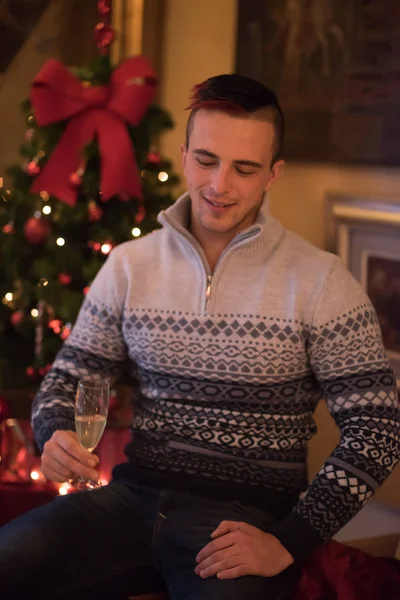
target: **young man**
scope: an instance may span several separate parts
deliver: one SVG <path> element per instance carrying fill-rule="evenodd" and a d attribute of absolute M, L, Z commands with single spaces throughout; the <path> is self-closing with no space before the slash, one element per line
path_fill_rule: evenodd
<path fill-rule="evenodd" d="M 146 573 L 165 583 L 173 600 L 238 599 L 266 600 L 289 598 L 302 559 L 337 532 L 363 505 L 393 469 L 399 457 L 399 413 L 393 374 L 385 354 L 374 310 L 362 290 L 335 256 L 318 250 L 285 229 L 270 215 L 266 193 L 282 171 L 283 117 L 275 95 L 258 82 L 236 75 L 215 76 L 195 88 L 182 158 L 189 191 L 159 217 L 164 229 L 115 249 L 91 287 L 73 331 L 41 387 L 34 404 L 32 421 L 42 454 L 43 472 L 56 482 L 80 475 L 96 479 L 95 458 L 79 446 L 73 427 L 74 392 L 79 378 L 86 375 L 108 375 L 116 379 L 127 365 L 140 384 L 134 412 L 132 442 L 125 448 L 128 462 L 115 467 L 113 483 L 99 490 L 63 497 L 7 525 L 0 534 L 0 581 L 4 600 L 15 598 L 126 598 L 128 593 L 144 591 Z M 306 459 L 307 443 L 315 431 L 313 412 L 322 395 L 341 431 L 341 441 L 311 484 L 307 487 Z"/>

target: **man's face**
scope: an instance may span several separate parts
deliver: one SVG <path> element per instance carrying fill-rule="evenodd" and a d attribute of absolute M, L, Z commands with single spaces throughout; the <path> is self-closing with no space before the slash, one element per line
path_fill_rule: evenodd
<path fill-rule="evenodd" d="M 264 191 L 269 189 L 279 173 L 284 163 L 280 160 L 271 167 L 273 151 L 274 131 L 272 124 L 267 122 L 228 115 L 220 111 L 200 110 L 195 116 L 188 149 L 182 144 L 183 167 L 192 204 L 191 215 L 191 228 L 194 233 L 226 235 L 228 242 L 254 222 L 263 199 Z"/>

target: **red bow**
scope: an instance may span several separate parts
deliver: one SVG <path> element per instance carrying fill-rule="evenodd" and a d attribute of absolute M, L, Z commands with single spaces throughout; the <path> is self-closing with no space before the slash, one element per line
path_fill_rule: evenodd
<path fill-rule="evenodd" d="M 133 196 L 142 200 L 140 177 L 131 141 L 125 122 L 135 126 L 139 124 L 154 96 L 156 78 L 145 57 L 137 56 L 126 60 L 113 71 L 109 85 L 88 87 L 69 72 L 63 64 L 54 59 L 47 61 L 32 83 L 31 100 L 38 125 L 43 126 L 70 118 L 70 120 L 56 148 L 31 187 L 33 194 L 44 190 L 71 206 L 75 206 L 77 199 L 77 190 L 70 184 L 70 177 L 80 166 L 82 148 L 96 137 L 98 142 L 101 160 L 101 171 L 100 190 L 104 201 L 118 194 L 123 198 Z"/>

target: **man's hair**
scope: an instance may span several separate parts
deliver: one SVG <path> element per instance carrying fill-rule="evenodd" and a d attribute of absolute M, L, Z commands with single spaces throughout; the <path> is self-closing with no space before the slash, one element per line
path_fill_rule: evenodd
<path fill-rule="evenodd" d="M 270 122 L 275 130 L 272 165 L 282 156 L 284 133 L 284 116 L 279 105 L 278 99 L 274 92 L 255 79 L 236 74 L 224 74 L 209 78 L 192 88 L 191 102 L 188 108 L 191 112 L 188 119 L 186 131 L 186 147 L 188 148 L 191 133 L 193 129 L 194 119 L 197 113 L 201 109 L 219 110 L 226 113 Z"/>

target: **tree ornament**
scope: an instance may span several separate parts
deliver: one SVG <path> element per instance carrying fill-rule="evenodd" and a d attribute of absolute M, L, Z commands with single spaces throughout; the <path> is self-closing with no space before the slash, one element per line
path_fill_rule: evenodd
<path fill-rule="evenodd" d="M 26 168 L 26 172 L 31 176 L 36 176 L 40 173 L 41 169 L 38 163 L 38 158 L 37 160 L 36 158 L 31 161 L 28 164 Z"/>
<path fill-rule="evenodd" d="M 24 229 L 24 233 L 26 240 L 30 243 L 34 245 L 39 245 L 44 243 L 48 238 L 51 233 L 51 223 L 47 218 L 43 217 L 35 218 L 37 217 L 31 217 L 25 224 Z"/>
<path fill-rule="evenodd" d="M 31 186 L 31 191 L 38 194 L 45 189 L 50 195 L 71 206 L 75 206 L 78 199 L 76 186 L 80 184 L 79 169 L 81 165 L 84 148 L 96 138 L 100 156 L 100 188 L 103 202 L 124 192 L 130 197 L 142 198 L 141 183 L 134 150 L 127 125 L 136 127 L 141 121 L 156 93 L 156 78 L 145 56 L 135 56 L 127 59 L 113 70 L 108 84 L 86 87 L 59 61 L 52 59 L 46 62 L 34 80 L 31 93 L 31 99 L 39 126 L 44 127 L 51 124 L 66 121 L 65 129 L 52 153 Z"/>
<path fill-rule="evenodd" d="M 60 273 L 58 276 L 58 281 L 63 285 L 68 285 L 71 283 L 72 279 L 71 275 L 70 275 L 66 273 Z"/>
<path fill-rule="evenodd" d="M 160 164 L 161 160 L 161 156 L 158 152 L 154 151 L 150 151 L 147 156 L 147 162 L 151 164 L 158 165 Z"/>
<path fill-rule="evenodd" d="M 26 369 L 26 374 L 28 378 L 33 379 L 34 379 L 36 375 L 36 371 L 34 367 L 31 366 Z"/>
<path fill-rule="evenodd" d="M 11 234 L 15 233 L 14 225 L 12 222 L 8 222 L 10 223 L 4 225 L 2 231 L 6 234 Z"/>
<path fill-rule="evenodd" d="M 97 205 L 95 201 L 90 201 L 89 203 L 88 210 L 89 220 L 92 221 L 96 221 L 100 220 L 103 214 L 103 209 Z"/>
<path fill-rule="evenodd" d="M 23 311 L 19 310 L 17 311 L 16 311 L 11 315 L 10 320 L 13 326 L 16 327 L 21 324 L 22 320 L 23 322 L 24 315 Z"/>
<path fill-rule="evenodd" d="M 110 2 L 109 0 L 99 0 L 98 5 L 98 12 L 99 14 L 103 19 L 109 16 L 111 11 Z"/>
<path fill-rule="evenodd" d="M 76 172 L 72 173 L 69 178 L 69 180 L 70 184 L 74 187 L 80 187 L 82 183 L 82 177 L 84 173 L 84 169 L 83 167 L 79 167 Z"/>
<path fill-rule="evenodd" d="M 95 28 L 94 35 L 97 48 L 103 53 L 105 52 L 112 43 L 114 39 L 115 35 L 114 29 L 109 25 L 103 22 L 96 24 Z"/>
<path fill-rule="evenodd" d="M 135 224 L 139 225 L 143 221 L 146 216 L 146 211 L 143 205 L 144 204 L 139 204 L 137 212 L 135 216 Z"/>
<path fill-rule="evenodd" d="M 30 128 L 26 130 L 25 135 L 25 140 L 29 142 L 30 141 L 32 140 L 34 133 L 34 129 L 32 128 Z"/>

